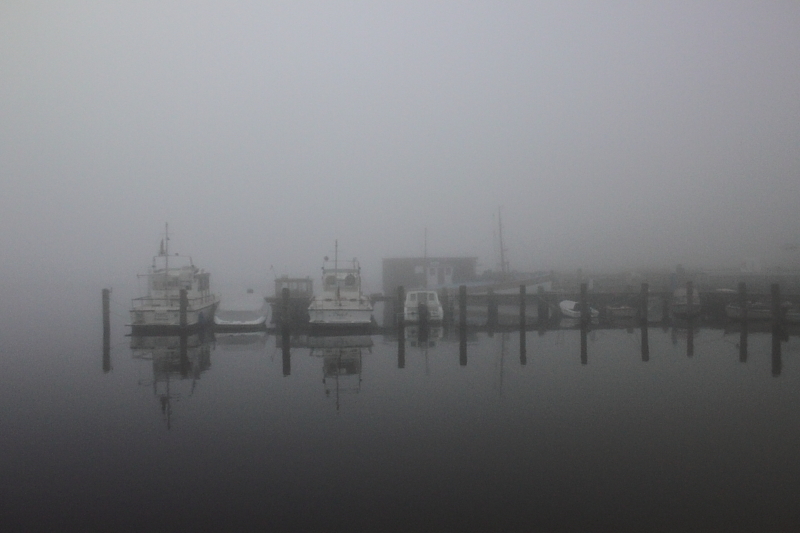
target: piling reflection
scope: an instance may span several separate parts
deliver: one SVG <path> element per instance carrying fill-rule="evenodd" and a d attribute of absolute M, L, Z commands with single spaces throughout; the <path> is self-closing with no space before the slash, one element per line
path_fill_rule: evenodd
<path fill-rule="evenodd" d="M 179 335 L 155 335 L 151 336 L 137 335 L 132 336 L 130 346 L 133 358 L 152 362 L 152 381 L 148 383 L 140 381 L 140 384 L 148 384 L 152 386 L 154 395 L 158 398 L 163 416 L 168 429 L 171 429 L 172 413 L 172 402 L 192 396 L 202 373 L 208 370 L 211 365 L 210 353 L 214 337 L 210 332 L 201 331 L 190 334 L 186 333 Z"/>
<path fill-rule="evenodd" d="M 646 320 L 642 320 L 641 327 L 641 358 L 642 362 L 648 362 L 650 353 L 649 346 L 649 335 L 648 328 Z"/>
<path fill-rule="evenodd" d="M 773 325 L 772 336 L 771 363 L 772 363 L 771 367 L 772 375 L 776 377 L 780 376 L 782 368 L 781 342 L 783 337 L 783 332 L 780 323 L 776 321 Z"/>

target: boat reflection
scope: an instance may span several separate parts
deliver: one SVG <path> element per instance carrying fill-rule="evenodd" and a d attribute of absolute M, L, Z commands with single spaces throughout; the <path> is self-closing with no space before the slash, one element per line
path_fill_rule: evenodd
<path fill-rule="evenodd" d="M 141 380 L 139 384 L 148 384 L 152 385 L 154 395 L 158 398 L 167 428 L 171 430 L 172 403 L 193 395 L 197 383 L 202 373 L 209 369 L 211 365 L 210 355 L 213 337 L 210 332 L 201 331 L 190 334 L 174 335 L 132 335 L 130 345 L 133 358 L 152 362 L 152 380 L 149 384 Z"/>
<path fill-rule="evenodd" d="M 215 345 L 222 347 L 228 351 L 243 351 L 262 350 L 266 348 L 269 333 L 261 332 L 229 333 L 215 334 Z"/>
<path fill-rule="evenodd" d="M 356 336 L 312 336 L 307 339 L 310 349 L 310 356 L 322 358 L 323 364 L 323 377 L 322 382 L 325 387 L 325 393 L 329 398 L 332 392 L 335 399 L 336 411 L 340 409 L 341 403 L 340 398 L 342 394 L 356 394 L 360 392 L 362 365 L 362 353 L 365 349 L 371 352 L 373 341 L 370 335 L 358 335 Z"/>
<path fill-rule="evenodd" d="M 444 334 L 444 330 L 442 326 L 434 326 L 422 327 L 418 325 L 414 325 L 405 327 L 405 341 L 409 347 L 418 348 L 425 350 L 429 348 L 434 348 L 442 341 Z"/>

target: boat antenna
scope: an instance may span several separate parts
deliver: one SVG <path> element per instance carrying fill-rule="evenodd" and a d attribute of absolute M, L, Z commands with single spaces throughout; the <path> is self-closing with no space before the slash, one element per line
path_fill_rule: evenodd
<path fill-rule="evenodd" d="M 424 288 L 428 289 L 428 269 L 427 246 L 427 226 L 424 229 L 424 267 L 425 271 L 424 278 Z"/>

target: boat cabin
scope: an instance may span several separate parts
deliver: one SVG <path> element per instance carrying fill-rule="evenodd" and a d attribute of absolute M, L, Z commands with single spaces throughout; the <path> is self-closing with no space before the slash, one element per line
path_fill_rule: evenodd
<path fill-rule="evenodd" d="M 441 321 L 443 318 L 443 308 L 439 300 L 437 292 L 432 290 L 413 290 L 407 292 L 404 304 L 404 320 L 411 323 L 423 320 L 434 321 Z"/>

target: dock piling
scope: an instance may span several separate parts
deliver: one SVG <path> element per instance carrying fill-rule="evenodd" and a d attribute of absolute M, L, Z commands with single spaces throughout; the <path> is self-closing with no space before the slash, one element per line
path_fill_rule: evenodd
<path fill-rule="evenodd" d="M 187 320 L 188 298 L 186 289 L 180 289 L 179 298 L 179 322 L 181 328 L 187 328 Z"/>

